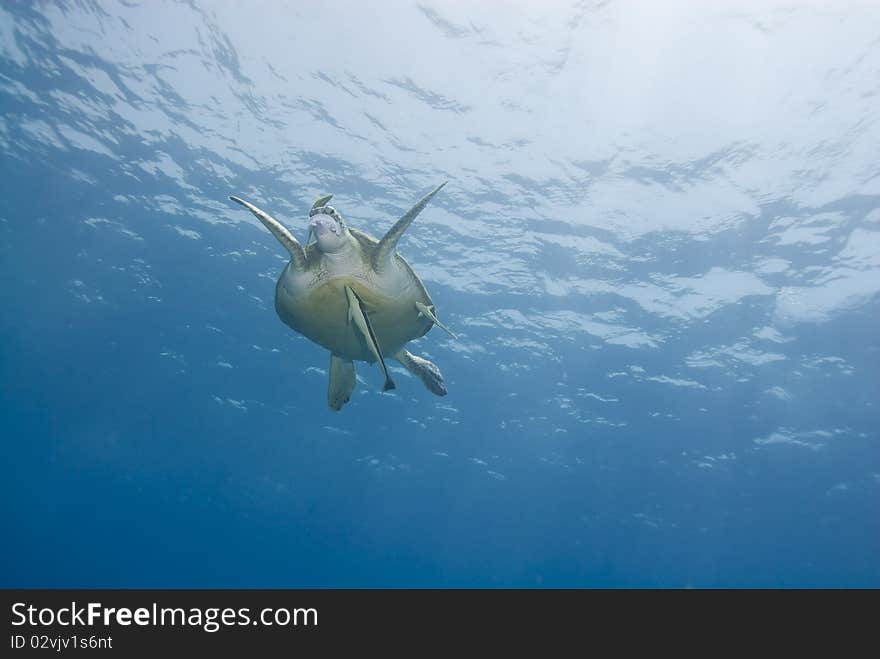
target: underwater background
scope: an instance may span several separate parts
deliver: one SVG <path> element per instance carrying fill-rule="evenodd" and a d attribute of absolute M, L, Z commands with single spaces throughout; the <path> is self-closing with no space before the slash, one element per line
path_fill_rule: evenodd
<path fill-rule="evenodd" d="M 0 586 L 14 587 L 880 587 L 880 6 L 874 2 L 291 2 L 6 2 L 0 5 L 0 277 L 0 406 L 3 457 Z M 409 347 L 439 365 L 450 393 L 439 399 L 396 364 L 397 391 L 382 394 L 380 368 L 359 363 L 357 390 L 340 413 L 326 406 L 328 352 L 283 326 L 273 308 L 274 287 L 287 253 L 229 194 L 239 195 L 279 218 L 303 242 L 311 203 L 325 193 L 350 224 L 378 237 L 420 197 L 447 178 L 449 182 L 411 226 L 398 247 L 422 278 L 454 340 L 436 328 Z"/>

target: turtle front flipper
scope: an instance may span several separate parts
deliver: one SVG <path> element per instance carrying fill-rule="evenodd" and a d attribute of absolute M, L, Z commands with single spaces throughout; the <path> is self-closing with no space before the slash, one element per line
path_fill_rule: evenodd
<path fill-rule="evenodd" d="M 445 181 L 429 193 L 418 202 L 392 226 L 377 246 L 373 258 L 373 267 L 376 272 L 382 272 L 392 260 L 398 241 L 412 222 L 428 203 L 446 184 Z"/>
<path fill-rule="evenodd" d="M 447 390 L 443 378 L 438 367 L 430 361 L 412 354 L 404 349 L 402 349 L 393 356 L 411 373 L 421 379 L 429 391 L 439 396 L 446 396 Z"/>
<path fill-rule="evenodd" d="M 276 238 L 287 250 L 290 254 L 292 263 L 295 269 L 300 272 L 304 272 L 306 268 L 305 254 L 301 245 L 285 226 L 269 214 L 250 203 L 236 196 L 230 196 L 229 199 L 239 204 L 252 212 L 252 213 Z"/>
<path fill-rule="evenodd" d="M 345 291 L 348 302 L 348 319 L 351 324 L 352 320 L 366 342 L 369 349 L 381 366 L 385 379 L 383 390 L 386 391 L 396 389 L 396 386 L 389 374 L 377 339 L 364 307 L 363 302 L 350 286 L 345 286 Z"/>
<path fill-rule="evenodd" d="M 331 357 L 329 375 L 328 398 L 328 404 L 331 409 L 335 411 L 339 411 L 345 403 L 349 401 L 356 384 L 356 380 L 355 367 L 353 361 L 345 359 L 335 354 L 331 353 Z"/>

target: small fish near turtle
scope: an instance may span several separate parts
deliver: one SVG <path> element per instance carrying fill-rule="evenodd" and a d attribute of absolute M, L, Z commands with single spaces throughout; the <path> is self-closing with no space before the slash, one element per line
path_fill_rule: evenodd
<path fill-rule="evenodd" d="M 356 384 L 355 361 L 379 363 L 385 380 L 383 391 L 397 388 L 386 367 L 386 357 L 393 358 L 424 383 L 428 390 L 441 397 L 448 394 L 443 378 L 436 364 L 405 350 L 406 343 L 425 335 L 435 324 L 454 338 L 454 334 L 437 319 L 435 307 L 422 281 L 409 264 L 396 250 L 398 241 L 415 218 L 444 186 L 444 182 L 420 200 L 392 226 L 381 240 L 348 225 L 337 210 L 328 204 L 333 195 L 318 198 L 309 212 L 309 234 L 304 248 L 284 225 L 264 211 L 236 196 L 229 198 L 253 213 L 287 250 L 291 257 L 276 283 L 275 308 L 281 320 L 294 330 L 330 351 L 328 406 L 337 412 L 349 401 Z"/>

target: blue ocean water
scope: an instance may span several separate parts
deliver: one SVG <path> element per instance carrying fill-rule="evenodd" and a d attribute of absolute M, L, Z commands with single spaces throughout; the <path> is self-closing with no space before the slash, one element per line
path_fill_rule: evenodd
<path fill-rule="evenodd" d="M 3 3 L 0 7 L 0 133 L 3 193 L 0 197 L 0 408 L 4 462 L 0 586 L 136 587 L 838 587 L 880 587 L 880 333 L 880 5 L 855 2 L 484 2 L 106 2 Z M 252 216 L 226 198 L 236 193 L 276 216 L 304 241 L 311 202 L 325 193 L 350 224 L 378 237 L 421 196 L 446 179 L 449 183 L 416 220 L 399 245 L 458 339 L 434 329 L 409 347 L 439 365 L 450 393 L 440 399 L 396 365 L 397 391 L 383 393 L 379 367 L 360 364 L 353 399 L 338 414 L 327 407 L 328 353 L 281 324 L 273 308 L 274 287 L 287 253 Z"/>

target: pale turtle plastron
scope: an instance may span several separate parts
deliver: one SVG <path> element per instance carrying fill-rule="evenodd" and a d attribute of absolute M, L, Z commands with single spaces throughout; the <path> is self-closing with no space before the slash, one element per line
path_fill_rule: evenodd
<path fill-rule="evenodd" d="M 443 186 L 445 182 L 424 197 L 396 222 L 380 241 L 348 225 L 329 203 L 333 195 L 321 196 L 310 209 L 309 237 L 304 248 L 284 225 L 257 207 L 235 196 L 229 198 L 250 210 L 287 250 L 291 257 L 276 285 L 275 310 L 285 324 L 330 351 L 328 402 L 330 408 L 337 411 L 349 400 L 356 383 L 354 360 L 380 364 L 385 379 L 384 391 L 396 388 L 385 363 L 386 356 L 392 357 L 423 382 L 429 391 L 442 397 L 448 393 L 438 366 L 405 350 L 406 343 L 425 335 L 435 324 L 455 338 L 453 333 L 437 319 L 435 306 L 418 275 L 396 250 L 397 243 L 409 225 Z"/>

